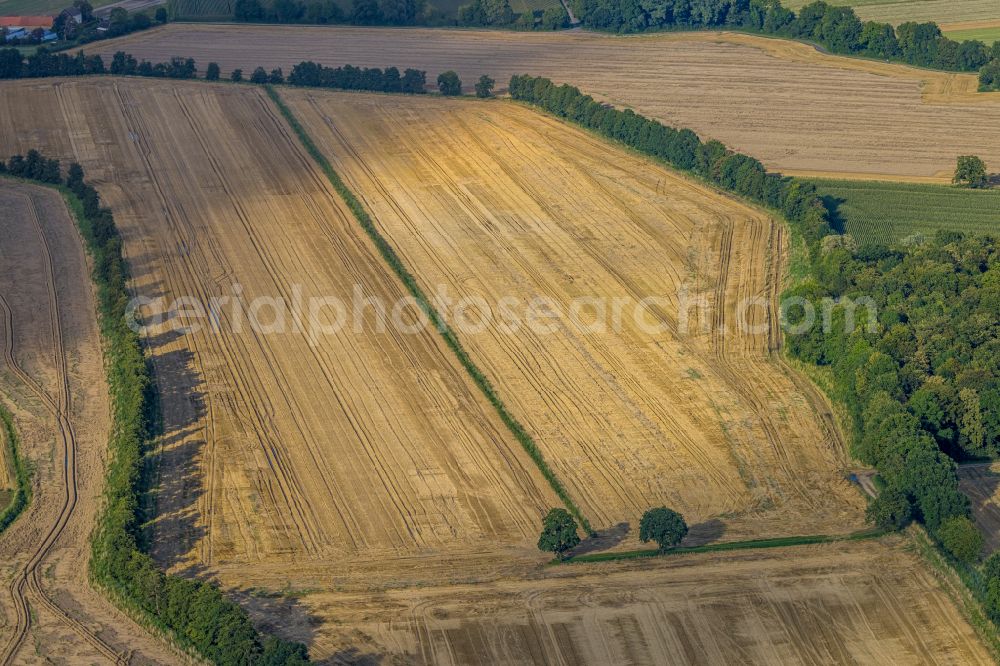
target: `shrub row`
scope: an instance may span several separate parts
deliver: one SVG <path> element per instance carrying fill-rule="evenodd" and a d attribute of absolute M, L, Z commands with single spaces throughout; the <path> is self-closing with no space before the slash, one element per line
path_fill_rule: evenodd
<path fill-rule="evenodd" d="M 310 87 L 323 87 L 350 90 L 361 90 L 387 92 L 399 92 L 415 94 L 425 93 L 426 88 L 426 72 L 414 69 L 406 69 L 401 76 L 397 67 L 389 67 L 383 70 L 379 68 L 359 68 L 348 65 L 333 68 L 309 61 L 303 61 L 293 67 L 288 77 L 288 84 Z"/>
<path fill-rule="evenodd" d="M 557 3 L 543 10 L 530 10 L 515 14 L 508 0 L 474 0 L 458 8 L 458 12 L 446 13 L 422 0 L 352 0 L 350 9 L 346 11 L 339 5 L 331 0 L 235 0 L 232 18 L 241 22 L 320 24 L 386 25 L 391 26 L 414 25 L 440 26 L 444 25 L 503 26 L 524 29 L 554 30 L 568 26 L 568 15 L 562 4 Z"/>
<path fill-rule="evenodd" d="M 359 223 L 375 244 L 380 254 L 393 270 L 443 337 L 460 362 L 539 469 L 553 490 L 587 533 L 593 533 L 592 528 L 545 459 L 540 449 L 525 429 L 508 410 L 485 375 L 475 364 L 462 345 L 457 336 L 430 301 L 392 246 L 379 231 L 361 203 L 336 172 L 292 112 L 273 88 L 267 87 L 268 93 L 307 151 L 320 167 L 348 206 Z"/>
<path fill-rule="evenodd" d="M 81 51 L 73 56 L 63 53 L 52 53 L 40 48 L 34 55 L 25 57 L 17 48 L 0 49 L 0 79 L 34 78 L 58 76 L 79 76 L 105 74 L 180 79 L 197 78 L 198 71 L 195 59 L 176 57 L 167 62 L 154 64 L 148 61 L 140 61 L 130 54 L 122 51 L 116 52 L 107 69 L 101 56 L 85 56 Z M 408 68 L 402 74 L 397 67 L 377 68 L 360 68 L 349 65 L 338 67 L 329 67 L 310 61 L 304 61 L 294 66 L 286 81 L 292 85 L 366 91 L 419 94 L 426 92 L 426 71 Z M 280 68 L 268 73 L 259 66 L 248 79 L 252 84 L 284 83 L 285 79 Z M 217 80 L 221 77 L 217 63 L 209 63 L 204 77 L 208 80 Z M 243 81 L 242 70 L 236 69 L 230 80 Z"/>
<path fill-rule="evenodd" d="M 97 288 L 98 309 L 112 408 L 112 430 L 109 444 L 110 456 L 102 511 L 92 537 L 90 567 L 91 580 L 148 623 L 214 664 L 307 664 L 308 655 L 304 645 L 258 634 L 243 608 L 230 601 L 212 584 L 164 574 L 139 546 L 139 502 L 144 446 L 149 436 L 150 377 L 140 340 L 128 321 L 127 265 L 122 254 L 122 242 L 109 209 L 102 206 L 98 192 L 84 180 L 84 170 L 76 163 L 69 165 L 62 189 L 73 211 L 93 263 L 93 278 Z M 27 178 L 48 174 L 38 182 L 56 184 L 51 175 L 52 161 L 31 150 L 25 158 L 13 157 L 7 165 L 0 161 L 0 169 Z"/>
<path fill-rule="evenodd" d="M 2 438 L 6 445 L 6 457 L 11 463 L 15 478 L 16 487 L 9 503 L 0 512 L 0 534 L 4 531 L 21 513 L 28 505 L 31 495 L 30 473 L 26 463 L 20 454 L 19 439 L 11 415 L 4 406 L 0 404 L 0 428 L 3 432 Z"/>
<path fill-rule="evenodd" d="M 992 60 L 1000 58 L 1000 41 L 990 47 L 978 40 L 956 42 L 943 36 L 939 26 L 932 22 L 921 23 L 907 22 L 894 27 L 890 24 L 871 21 L 862 22 L 851 7 L 829 4 L 821 0 L 802 7 L 797 14 L 781 5 L 780 0 L 655 0 L 651 2 L 631 2 L 624 0 L 573 0 L 575 15 L 588 27 L 626 33 L 650 30 L 723 28 L 738 29 L 815 42 L 835 53 L 860 55 L 953 71 L 977 71 Z"/>

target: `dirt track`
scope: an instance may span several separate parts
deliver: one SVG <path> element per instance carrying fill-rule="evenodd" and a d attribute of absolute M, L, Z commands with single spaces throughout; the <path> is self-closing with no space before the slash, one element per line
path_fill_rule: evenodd
<path fill-rule="evenodd" d="M 682 511 L 692 524 L 721 522 L 726 537 L 849 531 L 860 526 L 861 502 L 844 477 L 845 453 L 817 396 L 794 378 L 772 353 L 780 343 L 774 307 L 786 248 L 781 226 L 759 213 L 715 194 L 643 159 L 610 149 L 603 141 L 509 102 L 458 103 L 444 99 L 288 91 L 284 96 L 430 294 L 445 286 L 453 301 L 480 299 L 490 309 L 453 317 L 463 342 L 496 384 L 516 416 L 524 422 L 595 528 L 637 522 L 644 509 L 666 503 Z M 507 329 L 496 305 L 508 297 L 525 306 L 539 296 L 551 300 L 558 312 L 546 327 Z M 623 305 L 616 325 L 613 310 L 616 300 Z"/>
<path fill-rule="evenodd" d="M 492 75 L 503 89 L 512 73 L 531 73 L 578 85 L 588 93 L 678 126 L 685 126 L 758 158 L 768 166 L 789 173 L 819 173 L 842 177 L 870 175 L 948 181 L 959 154 L 978 154 L 989 164 L 1000 169 L 1000 95 L 977 94 L 974 74 L 950 74 L 852 58 L 825 55 L 802 43 L 737 34 L 697 33 L 620 37 L 581 32 L 542 34 L 435 30 L 217 25 L 175 25 L 93 45 L 108 58 L 119 48 L 158 62 L 176 55 L 195 57 L 201 68 L 216 60 L 226 74 L 233 67 L 284 67 L 286 75 L 293 64 L 308 59 L 332 65 L 419 67 L 427 70 L 431 84 L 442 70 L 455 69 L 468 87 L 483 73 Z"/>
<path fill-rule="evenodd" d="M 0 663 L 118 663 L 134 651 L 137 663 L 174 663 L 178 657 L 152 639 L 89 588 L 83 563 L 89 556 L 89 536 L 101 494 L 108 433 L 108 404 L 88 271 L 78 236 L 58 194 L 45 189 L 0 181 L 0 209 L 4 210 L 4 243 L 0 250 L 0 320 L 4 355 L 1 388 L 22 433 L 23 454 L 35 468 L 33 500 L 26 512 L 0 538 L 0 558 L 7 591 L 3 598 L 4 625 L 0 648 Z"/>

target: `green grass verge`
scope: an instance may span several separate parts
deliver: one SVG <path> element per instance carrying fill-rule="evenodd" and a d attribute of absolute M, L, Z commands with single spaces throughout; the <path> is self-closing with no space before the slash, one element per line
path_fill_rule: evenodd
<path fill-rule="evenodd" d="M 561 560 L 553 560 L 553 563 L 574 563 L 601 562 L 637 559 L 695 553 L 719 552 L 740 550 L 776 548 L 803 545 L 863 540 L 880 537 L 886 534 L 885 530 L 875 529 L 860 531 L 845 535 L 810 535 L 781 537 L 727 542 L 688 547 L 679 547 L 662 552 L 657 549 L 644 549 L 628 551 L 588 554 Z"/>
<path fill-rule="evenodd" d="M 273 86 L 267 85 L 265 89 L 308 153 L 319 166 L 339 194 L 344 200 L 363 229 L 375 244 L 380 254 L 400 279 L 442 336 L 461 364 L 500 416 L 502 420 L 534 462 L 553 490 L 587 533 L 593 532 L 588 520 L 583 515 L 547 462 L 536 443 L 521 424 L 507 409 L 489 380 L 472 360 L 453 331 L 430 302 L 412 274 L 389 242 L 379 231 L 361 203 L 340 177 Z"/>
<path fill-rule="evenodd" d="M 16 485 L 9 503 L 0 513 L 0 534 L 12 524 L 28 505 L 31 497 L 30 470 L 20 454 L 20 442 L 10 413 L 4 406 L 0 405 L 0 429 L 3 433 L 2 437 L 7 457 L 10 461 L 14 473 Z"/>
<path fill-rule="evenodd" d="M 811 180 L 816 185 L 828 208 L 834 211 L 834 223 L 840 225 L 860 242 L 874 242 L 892 245 L 914 235 L 931 236 L 939 230 L 949 230 L 975 234 L 996 234 L 999 229 L 997 223 L 1000 218 L 1000 190 L 976 190 L 943 185 L 868 181 Z"/>

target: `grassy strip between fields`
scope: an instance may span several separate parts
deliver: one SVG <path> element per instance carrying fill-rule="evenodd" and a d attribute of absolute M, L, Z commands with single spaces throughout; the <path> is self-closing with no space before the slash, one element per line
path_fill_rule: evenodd
<path fill-rule="evenodd" d="M 343 181 L 272 85 L 266 85 L 267 93 L 296 134 L 308 153 L 320 167 L 336 190 L 344 200 L 364 230 L 374 243 L 382 257 L 390 266 L 438 330 L 461 364 L 495 409 L 505 424 L 534 462 L 553 490 L 589 535 L 593 531 L 589 523 L 547 462 L 534 440 L 521 424 L 507 409 L 489 380 L 471 359 L 454 332 L 431 304 L 413 275 L 406 267 L 390 243 L 379 231 L 361 203 Z"/>
<path fill-rule="evenodd" d="M 31 497 L 30 472 L 27 464 L 20 455 L 20 442 L 10 413 L 4 406 L 0 404 L 0 428 L 3 432 L 2 438 L 6 447 L 6 453 L 13 469 L 17 486 L 9 503 L 0 513 L 0 533 L 9 527 L 27 506 Z"/>
<path fill-rule="evenodd" d="M 663 551 L 656 549 L 644 549 L 628 551 L 599 553 L 578 556 L 560 560 L 553 560 L 551 564 L 587 563 L 637 559 L 684 554 L 787 547 L 791 546 L 864 540 L 880 537 L 888 533 L 885 529 L 870 529 L 843 535 L 815 535 L 793 536 L 725 542 L 688 547 L 679 547 Z"/>

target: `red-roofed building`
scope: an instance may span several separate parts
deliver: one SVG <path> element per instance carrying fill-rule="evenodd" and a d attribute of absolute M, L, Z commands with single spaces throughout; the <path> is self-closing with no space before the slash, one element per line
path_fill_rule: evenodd
<path fill-rule="evenodd" d="M 0 16 L 0 27 L 19 27 L 31 30 L 37 28 L 52 29 L 54 18 L 50 16 Z"/>

